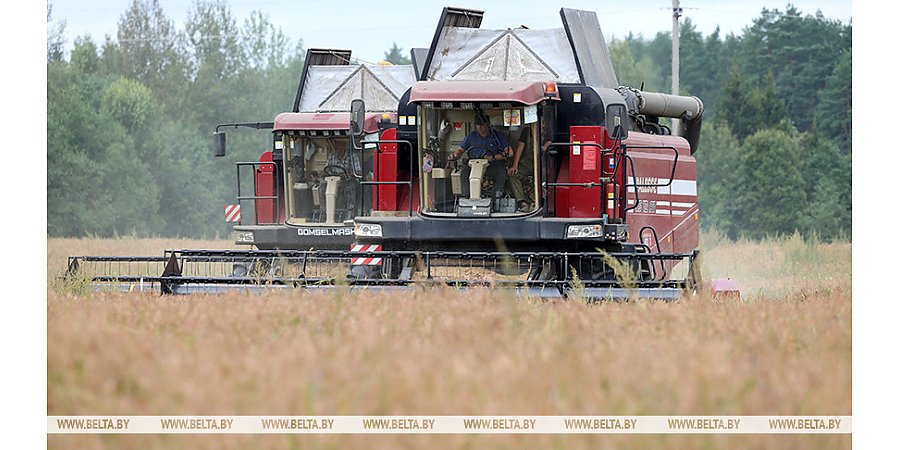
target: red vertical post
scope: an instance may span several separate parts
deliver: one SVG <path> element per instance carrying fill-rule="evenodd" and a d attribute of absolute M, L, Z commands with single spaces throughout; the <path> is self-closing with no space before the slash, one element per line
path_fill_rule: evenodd
<path fill-rule="evenodd" d="M 601 177 L 602 165 L 601 150 L 598 146 L 602 141 L 603 128 L 597 126 L 571 126 L 570 131 L 570 138 L 573 145 L 569 147 L 569 183 L 597 183 Z M 599 186 L 590 188 L 584 187 L 569 187 L 569 194 L 568 217 L 600 217 L 602 209 L 601 198 L 606 195 Z"/>
<path fill-rule="evenodd" d="M 381 143 L 375 151 L 375 181 L 385 182 L 386 181 L 397 181 L 399 173 L 398 162 L 398 144 L 394 143 Z M 384 211 L 398 211 L 398 185 L 392 184 L 385 185 L 375 185 L 373 191 L 373 203 L 375 210 Z M 396 140 L 397 131 L 396 128 L 390 128 L 381 133 L 381 140 Z"/>
<path fill-rule="evenodd" d="M 275 164 L 271 163 L 273 160 L 272 152 L 268 151 L 261 154 L 259 161 L 264 164 L 259 164 L 256 170 L 255 185 L 255 196 L 275 196 Z M 255 199 L 255 220 L 257 225 L 262 224 L 271 224 L 276 223 L 275 214 L 276 199 Z"/>

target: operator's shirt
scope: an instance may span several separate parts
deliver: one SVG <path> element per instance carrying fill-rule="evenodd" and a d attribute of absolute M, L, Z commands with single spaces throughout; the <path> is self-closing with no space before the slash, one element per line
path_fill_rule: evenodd
<path fill-rule="evenodd" d="M 488 155 L 494 156 L 503 153 L 504 150 L 509 147 L 509 141 L 502 135 L 493 130 L 490 133 L 487 137 L 482 137 L 476 130 L 468 134 L 461 143 L 460 147 L 467 151 L 473 147 L 486 149 Z M 480 152 L 473 152 L 470 156 L 474 158 L 481 158 L 487 155 L 476 154 Z"/>

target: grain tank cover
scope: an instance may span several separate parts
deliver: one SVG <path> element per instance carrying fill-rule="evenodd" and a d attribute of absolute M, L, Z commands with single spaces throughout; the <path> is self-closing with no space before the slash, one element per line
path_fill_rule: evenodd
<path fill-rule="evenodd" d="M 294 112 L 300 112 L 299 105 L 301 101 L 301 97 L 308 79 L 309 68 L 313 66 L 345 66 L 349 64 L 352 52 L 350 50 L 311 48 L 307 50 L 303 66 L 299 83 L 292 110 Z"/>
<path fill-rule="evenodd" d="M 603 36 L 597 17 L 595 12 L 562 8 L 560 12 L 567 37 L 574 55 L 578 71 L 583 83 L 596 88 L 615 88 L 619 86 L 611 60 L 608 47 Z"/>
<path fill-rule="evenodd" d="M 560 10 L 563 28 L 547 29 L 522 28 L 499 30 L 480 29 L 481 12 L 464 10 L 469 16 L 448 14 L 446 7 L 424 64 L 420 68 L 417 79 L 421 81 L 448 81 L 457 80 L 480 81 L 552 81 L 562 84 L 583 84 L 596 88 L 616 88 L 618 84 L 606 44 L 595 12 L 564 8 Z M 473 15 L 480 20 L 474 21 L 461 20 Z"/>
<path fill-rule="evenodd" d="M 369 66 L 365 65 L 334 65 L 332 66 L 311 66 L 307 68 L 305 84 L 299 100 L 298 112 L 347 112 L 352 100 L 359 98 L 365 100 L 369 112 L 379 112 L 396 111 L 399 99 L 403 94 L 416 80 L 412 65 Z"/>
<path fill-rule="evenodd" d="M 431 64 L 426 68 L 425 79 L 432 81 L 471 80 L 550 81 L 561 83 L 580 83 L 574 56 L 563 29 L 545 29 L 541 30 L 521 29 L 493 30 L 452 27 L 444 27 L 436 45 L 431 50 Z"/>
<path fill-rule="evenodd" d="M 560 83 L 581 83 L 572 48 L 564 29 L 531 29 L 523 28 L 499 30 L 480 29 L 483 12 L 453 8 L 445 8 L 418 79 L 422 81 L 439 81 L 462 80 L 476 81 L 493 80 L 526 81 L 554 81 Z"/>

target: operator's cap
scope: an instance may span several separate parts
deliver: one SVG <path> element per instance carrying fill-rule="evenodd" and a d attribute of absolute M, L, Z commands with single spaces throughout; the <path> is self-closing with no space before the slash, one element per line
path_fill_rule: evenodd
<path fill-rule="evenodd" d="M 474 121 L 475 125 L 490 125 L 490 119 L 485 114 L 481 113 L 477 113 Z"/>

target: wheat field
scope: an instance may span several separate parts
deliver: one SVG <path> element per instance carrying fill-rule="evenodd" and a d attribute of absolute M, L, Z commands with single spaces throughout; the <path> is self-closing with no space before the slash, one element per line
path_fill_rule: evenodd
<path fill-rule="evenodd" d="M 231 247 L 229 242 L 150 239 L 48 239 L 48 347 L 48 415 L 828 415 L 851 415 L 851 252 L 849 243 L 825 244 L 796 235 L 762 242 L 730 242 L 711 233 L 703 235 L 703 278 L 732 277 L 742 287 L 742 299 L 713 299 L 703 295 L 668 303 L 640 301 L 587 305 L 577 300 L 545 302 L 484 290 L 461 293 L 448 289 L 423 290 L 407 296 L 291 291 L 213 296 L 165 297 L 148 293 L 78 293 L 55 281 L 69 255 L 161 254 L 163 249 Z M 49 435 L 49 448 L 95 449 L 400 448 L 751 448 L 850 448 L 850 435 L 62 435 Z"/>

